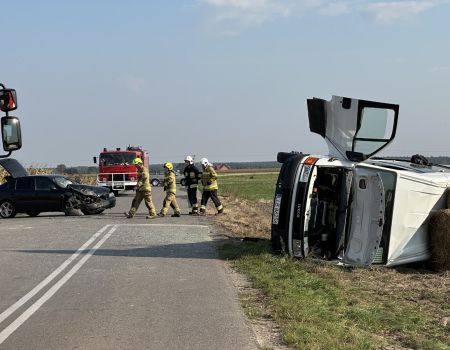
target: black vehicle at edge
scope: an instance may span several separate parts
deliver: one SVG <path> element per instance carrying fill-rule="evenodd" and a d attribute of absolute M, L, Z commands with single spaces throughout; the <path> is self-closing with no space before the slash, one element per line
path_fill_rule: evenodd
<path fill-rule="evenodd" d="M 6 182 L 0 186 L 0 216 L 3 218 L 12 218 L 18 213 L 26 213 L 30 216 L 36 216 L 43 212 L 64 212 L 67 216 L 75 209 L 80 209 L 84 214 L 88 215 L 99 214 L 106 209 L 114 207 L 116 202 L 115 196 L 109 189 L 97 186 L 92 186 L 77 184 L 60 175 L 28 175 L 26 171 L 19 162 L 14 159 L 0 159 L 0 165 L 4 167 L 11 175 L 6 178 Z"/>

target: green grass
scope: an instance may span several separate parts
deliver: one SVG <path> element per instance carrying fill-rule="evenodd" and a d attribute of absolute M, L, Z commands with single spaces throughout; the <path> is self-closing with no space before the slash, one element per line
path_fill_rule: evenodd
<path fill-rule="evenodd" d="M 219 174 L 218 182 L 219 184 L 219 191 L 221 195 L 230 195 L 241 198 L 252 200 L 262 199 L 271 200 L 273 199 L 278 173 L 254 173 L 252 174 Z"/>
<path fill-rule="evenodd" d="M 380 296 L 376 289 L 364 288 L 364 283 L 342 283 L 343 278 L 359 270 L 348 270 L 336 266 L 308 261 L 295 260 L 270 254 L 270 242 L 261 241 L 257 243 L 251 242 L 229 242 L 222 245 L 220 251 L 222 257 L 231 260 L 237 270 L 249 276 L 255 288 L 260 289 L 266 296 L 272 311 L 274 320 L 280 325 L 284 341 L 289 345 L 299 349 L 375 349 L 388 344 L 417 349 L 450 349 L 450 338 L 448 329 L 439 325 L 435 318 L 419 305 L 400 295 Z M 251 297 L 240 297 L 244 302 L 244 308 L 251 318 L 258 317 L 258 309 Z M 386 288 L 380 279 L 379 283 L 381 295 Z M 437 293 L 438 299 L 445 303 L 445 296 Z M 363 270 L 369 274 L 371 270 Z"/>

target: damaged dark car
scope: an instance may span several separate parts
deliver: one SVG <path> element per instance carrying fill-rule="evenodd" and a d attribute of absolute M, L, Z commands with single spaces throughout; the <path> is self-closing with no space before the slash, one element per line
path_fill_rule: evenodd
<path fill-rule="evenodd" d="M 3 218 L 12 218 L 18 213 L 25 213 L 33 217 L 38 215 L 43 212 L 63 212 L 67 215 L 72 215 L 74 211 L 79 210 L 86 215 L 93 215 L 102 213 L 106 209 L 115 207 L 116 199 L 113 193 L 107 188 L 77 184 L 61 175 L 28 175 L 27 172 L 17 160 L 8 158 L 9 159 L 0 159 L 0 165 L 11 175 L 5 178 L 6 182 L 0 185 L 0 216 Z"/>

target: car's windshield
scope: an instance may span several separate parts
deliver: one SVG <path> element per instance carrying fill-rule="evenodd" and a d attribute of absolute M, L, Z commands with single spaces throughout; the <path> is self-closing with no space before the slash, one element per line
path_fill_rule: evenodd
<path fill-rule="evenodd" d="M 64 177 L 55 177 L 54 180 L 57 184 L 59 186 L 63 188 L 65 188 L 69 185 L 74 183 L 68 179 Z"/>
<path fill-rule="evenodd" d="M 104 166 L 113 165 L 130 165 L 135 157 L 135 153 L 105 153 L 100 155 L 100 165 Z"/>

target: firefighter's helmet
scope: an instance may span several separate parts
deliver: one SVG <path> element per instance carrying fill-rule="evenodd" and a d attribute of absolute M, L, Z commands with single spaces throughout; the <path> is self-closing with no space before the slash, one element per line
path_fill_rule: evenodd
<path fill-rule="evenodd" d="M 190 164 L 194 163 L 193 162 L 193 157 L 189 155 L 185 157 L 184 161 L 189 163 Z"/>
<path fill-rule="evenodd" d="M 170 171 L 174 170 L 173 169 L 173 164 L 171 162 L 167 162 L 164 164 L 164 168 L 168 169 Z"/>
<path fill-rule="evenodd" d="M 132 163 L 134 165 L 143 164 L 143 162 L 141 158 L 135 158 Z"/>
<path fill-rule="evenodd" d="M 210 164 L 209 163 L 209 162 L 207 158 L 202 158 L 200 162 L 202 166 L 206 166 L 205 167 Z"/>

